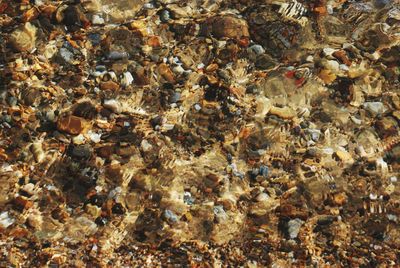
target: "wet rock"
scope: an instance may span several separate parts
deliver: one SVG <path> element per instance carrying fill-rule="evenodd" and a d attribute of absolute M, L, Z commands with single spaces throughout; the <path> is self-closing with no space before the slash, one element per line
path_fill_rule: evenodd
<path fill-rule="evenodd" d="M 71 156 L 79 160 L 89 159 L 91 157 L 93 149 L 88 145 L 78 145 L 80 146 L 75 146 L 72 150 Z"/>
<path fill-rule="evenodd" d="M 25 52 L 30 51 L 34 49 L 36 45 L 37 34 L 37 30 L 36 26 L 35 26 L 29 22 L 27 22 L 22 26 L 17 29 L 11 34 L 10 39 L 10 40 L 12 44 L 15 49 L 21 52 Z"/>
<path fill-rule="evenodd" d="M 107 54 L 107 58 L 111 60 L 120 60 L 125 59 L 129 57 L 129 54 L 127 52 L 121 51 L 123 52 L 117 51 L 111 51 Z"/>
<path fill-rule="evenodd" d="M 87 123 L 85 119 L 75 116 L 70 115 L 70 116 L 61 117 L 58 121 L 57 124 L 57 129 L 63 132 L 66 132 L 70 134 L 76 135 L 81 133 L 86 129 L 87 125 Z"/>
<path fill-rule="evenodd" d="M 88 21 L 80 6 L 76 5 L 70 5 L 64 10 L 62 15 L 63 19 L 63 23 L 68 26 L 76 26 L 81 27 L 86 26 L 84 25 L 88 23 Z"/>
<path fill-rule="evenodd" d="M 158 71 L 162 78 L 163 78 L 169 83 L 175 83 L 175 76 L 169 67 L 165 64 L 160 64 L 158 68 Z"/>
<path fill-rule="evenodd" d="M 365 109 L 373 115 L 375 116 L 383 113 L 387 110 L 382 102 L 366 102 L 363 104 L 363 108 Z"/>
<path fill-rule="evenodd" d="M 160 20 L 165 23 L 167 22 L 171 19 L 170 12 L 167 10 L 162 10 L 160 13 Z"/>
<path fill-rule="evenodd" d="M 119 101 L 118 103 L 118 101 L 114 99 L 109 99 L 111 100 L 105 100 L 103 106 L 108 109 L 115 113 L 119 113 L 121 108 L 121 105 Z"/>
<path fill-rule="evenodd" d="M 171 223 L 175 223 L 179 220 L 176 214 L 170 210 L 169 211 L 168 209 L 164 211 L 164 216 L 167 221 Z"/>
<path fill-rule="evenodd" d="M 259 69 L 266 69 L 273 68 L 277 63 L 269 56 L 265 54 L 263 55 L 258 56 L 255 62 L 255 66 Z"/>
<path fill-rule="evenodd" d="M 296 218 L 296 219 L 289 220 L 287 224 L 288 226 L 288 234 L 291 239 L 293 239 L 297 238 L 298 235 L 301 227 L 304 223 L 305 222 L 300 219 Z"/>
<path fill-rule="evenodd" d="M 376 120 L 375 127 L 377 132 L 382 138 L 386 138 L 390 136 L 396 135 L 398 132 L 398 123 L 396 119 L 392 117 L 385 117 L 381 119 L 377 121 Z"/>
<path fill-rule="evenodd" d="M 0 227 L 3 229 L 5 229 L 12 225 L 15 221 L 12 217 L 11 218 L 9 214 L 7 211 L 5 212 L 0 213 Z"/>
<path fill-rule="evenodd" d="M 100 89 L 106 91 L 106 90 L 115 91 L 119 90 L 120 86 L 115 82 L 111 80 L 105 82 L 101 82 L 100 87 Z"/>
<path fill-rule="evenodd" d="M 204 26 L 204 34 L 210 34 L 217 38 L 234 38 L 232 39 L 249 38 L 249 32 L 247 23 L 245 20 L 231 16 L 220 16 L 222 17 L 217 17 L 211 18 Z"/>

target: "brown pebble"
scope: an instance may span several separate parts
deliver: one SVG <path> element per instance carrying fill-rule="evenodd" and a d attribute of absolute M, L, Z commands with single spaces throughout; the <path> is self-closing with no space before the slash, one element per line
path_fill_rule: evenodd
<path fill-rule="evenodd" d="M 169 67 L 166 64 L 162 63 L 164 64 L 160 64 L 159 68 L 158 66 L 158 71 L 161 76 L 168 82 L 171 83 L 175 83 L 175 78 L 173 73 Z"/>
<path fill-rule="evenodd" d="M 85 128 L 87 124 L 87 122 L 85 119 L 75 116 L 70 115 L 59 119 L 57 123 L 57 127 L 60 131 L 75 135 L 82 133 Z"/>
<path fill-rule="evenodd" d="M 100 87 L 101 90 L 108 90 L 115 91 L 119 90 L 119 86 L 120 87 L 116 82 L 109 80 L 111 81 L 101 82 Z"/>
<path fill-rule="evenodd" d="M 338 193 L 334 195 L 333 200 L 335 204 L 336 205 L 340 206 L 344 205 L 347 201 L 347 197 L 345 193 Z"/>
<path fill-rule="evenodd" d="M 14 203 L 18 208 L 23 209 L 28 209 L 32 207 L 33 206 L 33 202 L 21 196 L 17 196 L 14 200 Z"/>

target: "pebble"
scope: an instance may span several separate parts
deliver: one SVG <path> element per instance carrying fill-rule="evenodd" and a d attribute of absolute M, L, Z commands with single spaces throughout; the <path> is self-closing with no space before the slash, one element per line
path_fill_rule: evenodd
<path fill-rule="evenodd" d="M 93 15 L 92 19 L 92 23 L 96 25 L 101 25 L 105 24 L 105 22 L 104 17 L 103 19 L 100 15 L 96 14 L 94 15 Z"/>
<path fill-rule="evenodd" d="M 214 214 L 218 222 L 223 222 L 227 220 L 228 218 L 228 216 L 225 211 L 223 207 L 224 206 L 217 205 L 219 206 L 214 206 L 213 210 L 214 212 Z"/>
<path fill-rule="evenodd" d="M 167 10 L 162 10 L 160 14 L 160 20 L 165 23 L 166 23 L 171 19 L 170 12 Z"/>
<path fill-rule="evenodd" d="M 262 202 L 266 201 L 270 199 L 270 196 L 268 194 L 264 193 L 260 193 L 257 197 L 257 199 L 256 197 L 257 202 Z"/>
<path fill-rule="evenodd" d="M 91 141 L 95 143 L 99 143 L 101 140 L 101 138 L 102 134 L 100 134 L 90 131 L 88 131 L 87 135 L 88 135 Z"/>
<path fill-rule="evenodd" d="M 326 47 L 328 48 L 324 48 L 323 51 L 324 56 L 332 56 L 335 51 L 337 51 L 337 50 L 332 48 Z"/>
<path fill-rule="evenodd" d="M 10 106 L 16 106 L 18 103 L 18 99 L 16 97 L 12 96 L 11 96 L 7 98 L 7 101 Z"/>
<path fill-rule="evenodd" d="M 199 104 L 195 104 L 194 107 L 194 108 L 196 111 L 200 111 L 201 110 L 201 106 Z"/>
<path fill-rule="evenodd" d="M 269 174 L 269 170 L 267 166 L 260 166 L 259 171 L 259 175 L 264 176 L 262 177 L 267 178 Z"/>
<path fill-rule="evenodd" d="M 75 135 L 79 134 L 83 132 L 87 125 L 87 123 L 85 119 L 76 116 L 68 115 L 70 116 L 62 117 L 60 118 L 57 123 L 57 129 L 60 131 Z"/>
<path fill-rule="evenodd" d="M 297 238 L 298 235 L 301 227 L 304 223 L 305 222 L 298 218 L 291 220 L 289 220 L 288 225 L 288 233 L 290 238 L 293 239 Z"/>
<path fill-rule="evenodd" d="M 75 146 L 72 151 L 72 156 L 78 159 L 89 159 L 92 154 L 92 148 L 88 145 L 77 145 L 79 146 Z"/>
<path fill-rule="evenodd" d="M 10 40 L 14 48 L 19 51 L 22 52 L 32 51 L 35 47 L 36 46 L 37 30 L 36 26 L 35 26 L 29 22 L 27 22 L 22 26 L 13 31 L 10 37 Z"/>
<path fill-rule="evenodd" d="M 74 60 L 74 55 L 71 51 L 64 47 L 62 47 L 61 49 L 60 47 L 59 54 L 64 61 L 68 63 L 71 63 L 72 64 Z"/>
<path fill-rule="evenodd" d="M 249 37 L 249 31 L 247 22 L 243 19 L 229 15 L 224 16 L 218 16 L 211 19 L 208 26 L 204 28 L 216 38 L 230 38 L 239 39 L 245 37 Z"/>
<path fill-rule="evenodd" d="M 127 52 L 121 51 L 123 52 L 119 51 L 112 51 L 108 53 L 107 56 L 108 59 L 116 61 L 116 60 L 120 60 L 125 59 L 129 57 L 129 54 Z"/>
<path fill-rule="evenodd" d="M 363 108 L 365 109 L 373 115 L 375 116 L 381 114 L 382 114 L 387 110 L 382 102 L 366 102 L 363 104 Z"/>
<path fill-rule="evenodd" d="M 164 212 L 164 216 L 167 221 L 173 223 L 175 223 L 179 221 L 178 217 L 175 213 L 170 210 L 166 209 Z"/>
<path fill-rule="evenodd" d="M 181 93 L 179 92 L 174 92 L 170 98 L 170 102 L 173 103 L 175 103 L 179 101 L 181 97 Z"/>
<path fill-rule="evenodd" d="M 5 229 L 12 225 L 15 221 L 12 217 L 11 218 L 9 214 L 7 211 L 5 212 L 0 213 L 0 227 L 3 229 Z"/>
<path fill-rule="evenodd" d="M 143 139 L 141 143 L 141 147 L 144 152 L 148 152 L 152 150 L 153 147 L 147 140 Z"/>
<path fill-rule="evenodd" d="M 260 55 L 265 53 L 265 52 L 264 48 L 260 45 L 255 44 L 257 45 L 253 45 L 247 49 L 249 49 L 249 50 L 254 52 L 256 55 Z"/>

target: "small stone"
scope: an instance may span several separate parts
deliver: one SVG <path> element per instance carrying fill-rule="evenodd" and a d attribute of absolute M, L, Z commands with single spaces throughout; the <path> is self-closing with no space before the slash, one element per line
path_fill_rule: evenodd
<path fill-rule="evenodd" d="M 335 193 L 333 200 L 336 205 L 340 206 L 344 205 L 347 201 L 347 197 L 345 193 L 337 193 L 336 195 Z"/>
<path fill-rule="evenodd" d="M 328 60 L 325 65 L 325 67 L 334 73 L 338 73 L 340 68 L 340 64 L 337 61 L 333 60 Z"/>
<path fill-rule="evenodd" d="M 373 115 L 375 115 L 375 116 L 383 113 L 387 110 L 382 102 L 366 102 L 363 104 L 363 108 L 369 112 Z"/>
<path fill-rule="evenodd" d="M 103 146 L 97 149 L 97 152 L 100 157 L 106 158 L 110 158 L 115 152 L 115 146 L 109 145 L 105 145 L 107 146 Z"/>
<path fill-rule="evenodd" d="M 191 194 L 190 192 L 184 192 L 184 202 L 189 205 L 193 205 L 194 203 L 194 199 Z"/>
<path fill-rule="evenodd" d="M 376 194 L 372 193 L 371 192 L 369 196 L 370 200 L 377 200 L 378 196 Z"/>
<path fill-rule="evenodd" d="M 148 141 L 144 139 L 143 141 L 142 139 L 141 146 L 142 150 L 145 152 L 149 152 L 153 147 Z"/>
<path fill-rule="evenodd" d="M 119 90 L 119 85 L 115 82 L 111 80 L 108 81 L 104 82 L 101 82 L 100 85 L 100 89 L 104 91 L 108 90 L 115 91 Z"/>
<path fill-rule="evenodd" d="M 194 107 L 194 108 L 196 111 L 200 111 L 201 110 L 201 106 L 199 104 L 195 104 Z"/>
<path fill-rule="evenodd" d="M 259 171 L 259 175 L 264 176 L 262 177 L 267 178 L 269 174 L 269 170 L 267 166 L 260 166 Z"/>
<path fill-rule="evenodd" d="M 180 92 L 174 92 L 170 98 L 170 102 L 173 103 L 175 103 L 179 101 L 181 97 L 181 96 Z"/>
<path fill-rule="evenodd" d="M 74 137 L 73 138 L 72 140 L 75 145 L 79 145 L 85 143 L 86 139 L 85 138 L 82 134 L 80 134 Z"/>
<path fill-rule="evenodd" d="M 327 69 L 322 69 L 318 76 L 322 79 L 324 83 L 328 85 L 332 83 L 332 82 L 336 80 L 336 76 L 332 71 Z"/>
<path fill-rule="evenodd" d="M 258 69 L 268 69 L 273 67 L 277 64 L 270 56 L 266 54 L 261 54 L 263 55 L 258 56 L 256 60 L 255 65 Z"/>
<path fill-rule="evenodd" d="M 70 5 L 64 10 L 63 15 L 63 23 L 68 26 L 75 26 L 83 27 L 86 23 L 87 25 L 88 21 L 80 6 L 76 5 Z"/>
<path fill-rule="evenodd" d="M 60 47 L 59 53 L 60 57 L 66 62 L 72 64 L 74 61 L 74 54 L 68 49 L 64 47 L 62 47 L 61 49 Z"/>
<path fill-rule="evenodd" d="M 376 8 L 382 8 L 389 4 L 389 3 L 393 1 L 391 0 L 374 0 L 373 3 Z"/>
<path fill-rule="evenodd" d="M 42 228 L 43 222 L 43 217 L 40 211 L 36 209 L 32 211 L 31 211 L 29 215 L 27 220 L 29 225 L 34 228 L 34 229 L 39 230 Z"/>
<path fill-rule="evenodd" d="M 23 210 L 24 209 L 28 209 L 32 207 L 33 206 L 33 202 L 25 197 L 21 196 L 17 196 L 13 201 L 13 202 L 17 207 L 18 208 Z"/>
<path fill-rule="evenodd" d="M 169 11 L 164 9 L 164 10 L 161 11 L 160 16 L 160 20 L 164 23 L 168 22 L 171 18 L 170 13 Z"/>
<path fill-rule="evenodd" d="M 59 131 L 66 132 L 70 134 L 75 135 L 82 133 L 85 130 L 87 123 L 85 119 L 75 116 L 70 115 L 70 116 L 63 117 L 58 120 L 57 124 L 57 128 Z"/>
<path fill-rule="evenodd" d="M 272 106 L 269 112 L 270 114 L 275 115 L 284 119 L 291 119 L 295 117 L 296 116 L 296 112 L 292 109 L 289 107 L 279 108 L 281 107 L 276 107 Z"/>
<path fill-rule="evenodd" d="M 121 85 L 125 87 L 126 87 L 132 84 L 134 80 L 134 79 L 131 73 L 127 71 L 123 73 L 123 76 L 121 80 Z"/>
<path fill-rule="evenodd" d="M 305 222 L 298 218 L 291 220 L 289 220 L 288 225 L 288 233 L 290 238 L 293 239 L 297 238 L 298 235 L 301 227 L 303 224 Z"/>
<path fill-rule="evenodd" d="M 346 151 L 342 150 L 337 150 L 335 153 L 338 158 L 343 162 L 346 163 L 350 163 L 354 162 L 354 161 L 350 153 Z"/>
<path fill-rule="evenodd" d="M 175 78 L 174 74 L 169 67 L 169 66 L 164 63 L 163 63 L 159 65 L 158 70 L 159 74 L 169 83 L 175 83 Z"/>
<path fill-rule="evenodd" d="M 36 44 L 36 35 L 37 29 L 34 25 L 29 22 L 27 22 L 21 27 L 15 30 L 11 35 L 10 40 L 14 48 L 19 51 L 22 52 L 30 51 L 34 49 Z"/>
<path fill-rule="evenodd" d="M 112 51 L 108 53 L 107 58 L 111 60 L 120 60 L 125 59 L 129 57 L 129 54 L 126 52 L 114 51 Z"/>
<path fill-rule="evenodd" d="M 119 113 L 120 112 L 120 108 L 121 106 L 120 102 L 114 99 L 109 99 L 111 100 L 105 100 L 103 106 L 108 109 L 115 113 Z"/>
<path fill-rule="evenodd" d="M 260 45 L 256 44 L 257 45 L 252 45 L 252 46 L 248 48 L 248 50 L 253 52 L 257 55 L 260 55 L 265 53 L 265 52 L 264 48 Z"/>
<path fill-rule="evenodd" d="M 11 96 L 7 98 L 7 101 L 10 106 L 16 106 L 18 102 L 18 99 L 16 97 L 12 96 Z"/>
<path fill-rule="evenodd" d="M 323 51 L 324 56 L 332 56 L 333 54 L 333 53 L 337 50 L 332 48 L 326 47 L 328 48 L 324 48 Z"/>
<path fill-rule="evenodd" d="M 170 210 L 166 209 L 164 212 L 164 216 L 167 221 L 171 223 L 175 223 L 179 221 L 178 217 L 175 213 Z"/>
<path fill-rule="evenodd" d="M 91 141 L 95 143 L 99 143 L 101 140 L 101 136 L 103 135 L 96 133 L 95 133 L 91 131 L 89 131 L 87 135 L 88 135 Z"/>
<path fill-rule="evenodd" d="M 96 218 L 100 216 L 101 214 L 101 208 L 95 205 L 89 204 L 87 204 L 85 208 L 86 212 L 92 216 Z"/>
<path fill-rule="evenodd" d="M 256 201 L 261 202 L 268 201 L 266 200 L 270 199 L 269 195 L 266 193 L 261 193 L 256 197 Z"/>
<path fill-rule="evenodd" d="M 214 212 L 214 214 L 216 218 L 219 223 L 226 221 L 228 218 L 228 216 L 225 211 L 223 207 L 224 206 L 219 205 L 218 206 L 214 206 L 213 210 Z"/>
<path fill-rule="evenodd" d="M 92 23 L 96 25 L 102 25 L 106 22 L 105 21 L 100 15 L 94 14 L 96 15 L 93 15 L 92 19 Z"/>
<path fill-rule="evenodd" d="M 125 147 L 121 147 L 117 148 L 116 153 L 118 155 L 124 157 L 128 157 L 134 155 L 137 151 L 136 147 L 132 146 L 127 146 Z"/>
<path fill-rule="evenodd" d="M 246 20 L 242 19 L 232 16 L 218 16 L 220 17 L 215 17 L 211 19 L 211 29 L 207 29 L 214 37 L 219 38 L 230 38 L 239 39 L 245 37 L 249 37 L 249 31 L 248 26 Z"/>
<path fill-rule="evenodd" d="M 88 145 L 78 145 L 80 146 L 75 146 L 72 151 L 72 157 L 76 158 L 77 159 L 88 159 L 91 157 L 92 153 L 92 148 Z"/>
<path fill-rule="evenodd" d="M 5 229 L 12 225 L 15 221 L 14 219 L 10 217 L 9 213 L 7 211 L 5 212 L 0 213 L 0 227 L 3 229 Z"/>

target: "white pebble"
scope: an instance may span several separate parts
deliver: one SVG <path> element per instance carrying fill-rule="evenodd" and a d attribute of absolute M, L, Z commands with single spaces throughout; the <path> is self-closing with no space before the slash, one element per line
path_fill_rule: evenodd
<path fill-rule="evenodd" d="M 118 113 L 120 109 L 120 102 L 114 99 L 109 99 L 111 100 L 105 100 L 104 103 L 104 107 L 108 109 L 109 109 L 115 113 Z"/>
<path fill-rule="evenodd" d="M 123 78 L 121 80 L 121 84 L 125 87 L 131 85 L 134 80 L 134 79 L 132 75 L 129 71 L 128 71 L 123 74 Z"/>
<path fill-rule="evenodd" d="M 96 15 L 93 15 L 92 19 L 92 23 L 96 25 L 101 25 L 105 23 L 105 21 L 100 15 L 94 14 Z"/>
<path fill-rule="evenodd" d="M 15 220 L 9 216 L 8 212 L 2 212 L 0 215 L 0 227 L 3 229 L 5 229 L 11 225 L 15 222 Z"/>
<path fill-rule="evenodd" d="M 141 145 L 141 147 L 144 152 L 147 152 L 151 150 L 153 146 L 146 140 L 144 140 L 146 139 L 142 140 Z"/>

